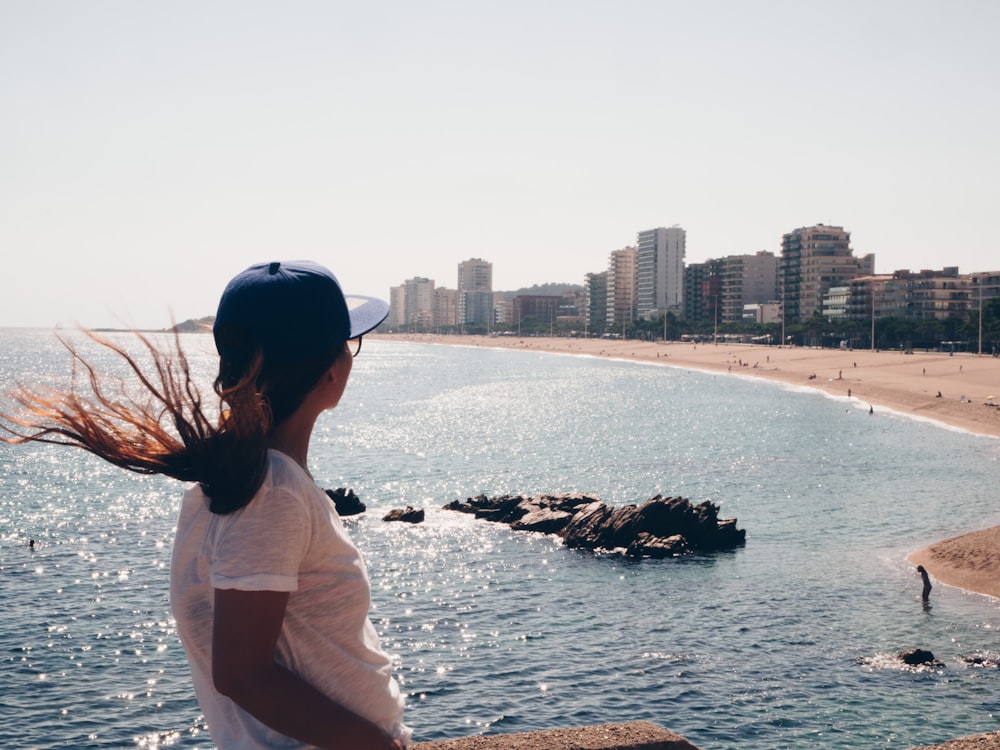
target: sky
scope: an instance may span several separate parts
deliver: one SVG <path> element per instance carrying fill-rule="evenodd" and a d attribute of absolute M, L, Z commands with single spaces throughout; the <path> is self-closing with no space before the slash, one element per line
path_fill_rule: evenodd
<path fill-rule="evenodd" d="M 687 232 L 687 263 L 763 250 L 780 253 L 781 236 L 795 228 L 824 222 L 848 229 L 856 255 L 875 253 L 877 273 L 958 265 L 962 273 L 1000 269 L 1000 236 L 994 229 L 1000 169 L 1000 4 L 992 0 L 523 0 L 321 1 L 197 0 L 0 0 L 0 326 L 160 327 L 212 313 L 229 278 L 254 262 L 310 257 L 330 267 L 348 292 L 388 297 L 390 288 L 418 275 L 454 289 L 459 261 L 478 257 L 493 262 L 494 289 L 507 290 L 544 282 L 582 283 L 585 273 L 606 270 L 609 252 L 633 243 L 639 230 L 680 224 Z"/>

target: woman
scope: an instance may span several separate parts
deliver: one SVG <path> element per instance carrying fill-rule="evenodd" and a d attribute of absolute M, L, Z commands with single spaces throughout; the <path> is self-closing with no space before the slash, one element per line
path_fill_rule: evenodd
<path fill-rule="evenodd" d="M 206 416 L 178 344 L 175 359 L 142 338 L 152 357 L 157 377 L 149 379 L 132 357 L 108 341 L 100 341 L 125 358 L 154 402 L 107 394 L 99 378 L 90 377 L 92 394 L 19 392 L 14 396 L 26 412 L 18 417 L 3 415 L 10 442 L 38 441 L 79 446 L 123 468 L 196 482 L 184 494 L 171 563 L 171 602 L 198 698 L 217 748 L 404 748 L 412 733 L 402 722 L 403 699 L 368 615 L 371 591 L 364 563 L 343 528 L 328 496 L 312 481 L 307 460 L 312 428 L 321 412 L 336 407 L 343 393 L 363 334 L 377 326 L 389 312 L 385 302 L 367 297 L 345 297 L 333 273 L 318 264 L 302 261 L 255 265 L 233 278 L 222 295 L 213 330 L 221 362 L 215 388 L 223 407 L 217 421 Z"/>

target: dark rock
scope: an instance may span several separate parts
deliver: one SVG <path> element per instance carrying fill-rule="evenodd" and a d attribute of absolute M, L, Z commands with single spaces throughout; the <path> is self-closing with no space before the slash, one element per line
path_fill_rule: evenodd
<path fill-rule="evenodd" d="M 574 516 L 580 506 L 592 502 L 591 498 L 577 494 L 564 494 L 560 495 L 545 495 L 522 498 L 517 505 L 518 511 L 523 513 L 511 526 L 515 529 L 559 534 Z"/>
<path fill-rule="evenodd" d="M 960 657 L 962 662 L 970 666 L 977 667 L 984 667 L 995 668 L 1000 667 L 1000 660 L 994 657 L 975 654 L 972 655 L 964 655 Z"/>
<path fill-rule="evenodd" d="M 631 557 L 651 557 L 656 558 L 675 557 L 692 552 L 684 537 L 680 535 L 674 535 L 666 538 L 654 536 L 646 532 L 640 532 L 627 549 L 626 554 Z"/>
<path fill-rule="evenodd" d="M 735 519 L 718 519 L 718 505 L 706 501 L 694 507 L 687 499 L 678 497 L 665 499 L 658 495 L 640 506 L 632 504 L 617 508 L 609 507 L 598 499 L 577 493 L 528 496 L 502 496 L 491 498 L 481 495 L 445 505 L 446 509 L 473 514 L 478 518 L 505 523 L 518 530 L 526 530 L 559 535 L 568 547 L 617 550 L 630 557 L 672 557 L 692 552 L 734 548 L 745 543 L 745 530 L 737 528 Z"/>
<path fill-rule="evenodd" d="M 593 501 L 587 505 L 579 508 L 577 512 L 566 526 L 561 534 L 567 546 L 588 548 L 592 549 L 610 547 L 604 541 L 604 529 L 608 519 L 615 510 L 599 501 Z"/>
<path fill-rule="evenodd" d="M 395 521 L 411 523 L 420 523 L 424 521 L 425 513 L 424 509 L 415 509 L 411 506 L 408 506 L 404 509 L 394 509 L 384 516 L 382 520 L 387 522 L 391 521 Z"/>
<path fill-rule="evenodd" d="M 944 666 L 943 663 L 934 658 L 933 653 L 927 650 L 917 648 L 901 652 L 898 656 L 905 664 L 912 666 Z"/>
<path fill-rule="evenodd" d="M 468 498 L 463 504 L 456 500 L 445 506 L 447 509 L 474 514 L 478 518 L 499 522 L 512 523 L 524 515 L 524 512 L 520 512 L 518 505 L 522 498 L 518 497 L 504 496 L 493 498 L 488 498 L 484 495 Z"/>
<path fill-rule="evenodd" d="M 516 530 L 533 531 L 550 534 L 557 533 L 563 529 L 572 517 L 572 513 L 567 511 L 548 507 L 537 507 L 530 510 L 517 521 L 511 524 L 512 528 Z"/>
<path fill-rule="evenodd" d="M 329 489 L 324 490 L 334 503 L 338 515 L 343 516 L 347 516 L 359 514 L 366 511 L 366 507 L 351 489 L 339 488 L 334 490 Z"/>

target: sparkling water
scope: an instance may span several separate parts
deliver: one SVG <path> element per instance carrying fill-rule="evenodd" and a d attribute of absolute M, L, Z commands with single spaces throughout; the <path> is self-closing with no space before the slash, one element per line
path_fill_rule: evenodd
<path fill-rule="evenodd" d="M 634 720 L 653 720 L 706 749 L 907 747 L 1000 728 L 1000 669 L 968 666 L 962 656 L 1000 657 L 999 602 L 937 584 L 928 609 L 920 601 L 921 582 L 905 555 L 936 540 L 1000 523 L 996 494 L 1000 442 L 906 418 L 856 402 L 733 375 L 582 357 L 366 340 L 341 407 L 321 418 L 310 452 L 311 469 L 322 487 L 353 487 L 369 511 L 346 522 L 370 566 L 375 621 L 408 698 L 407 719 L 421 740 Z M 0 748 L 211 748 L 168 607 L 168 563 L 181 487 L 175 481 L 124 473 L 77 449 L 0 445 L 0 697 Z M 441 505 L 475 494 L 572 492 L 594 493 L 611 505 L 641 502 L 657 494 L 714 501 L 747 532 L 747 545 L 734 551 L 666 560 L 636 560 L 561 547 L 557 540 L 443 510 Z M 0 330 L 1 382 L 66 383 L 69 357 L 50 331 Z M 210 336 L 182 336 L 196 374 L 208 393 L 215 363 Z M 943 668 L 906 670 L 891 656 L 913 646 L 932 650 Z M 386 511 L 410 505 L 427 509 L 421 525 L 382 523 Z M 104 368 L 122 370 L 105 352 L 86 349 Z"/>

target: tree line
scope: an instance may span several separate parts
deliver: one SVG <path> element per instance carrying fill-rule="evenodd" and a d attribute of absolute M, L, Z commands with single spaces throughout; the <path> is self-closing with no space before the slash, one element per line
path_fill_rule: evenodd
<path fill-rule="evenodd" d="M 888 317 L 874 320 L 874 346 L 872 321 L 827 318 L 818 313 L 808 319 L 788 324 L 728 323 L 716 325 L 713 321 L 688 321 L 672 313 L 646 320 L 638 320 L 614 327 L 591 327 L 580 321 L 540 320 L 527 316 L 516 324 L 473 324 L 435 329 L 434 332 L 472 335 L 571 336 L 609 337 L 630 339 L 679 341 L 683 339 L 710 340 L 717 336 L 729 340 L 736 338 L 761 344 L 864 349 L 979 351 L 980 331 L 982 335 L 982 353 L 994 355 L 1000 354 L 1000 297 L 985 302 L 980 326 L 980 311 L 974 310 L 965 317 L 916 320 Z"/>

